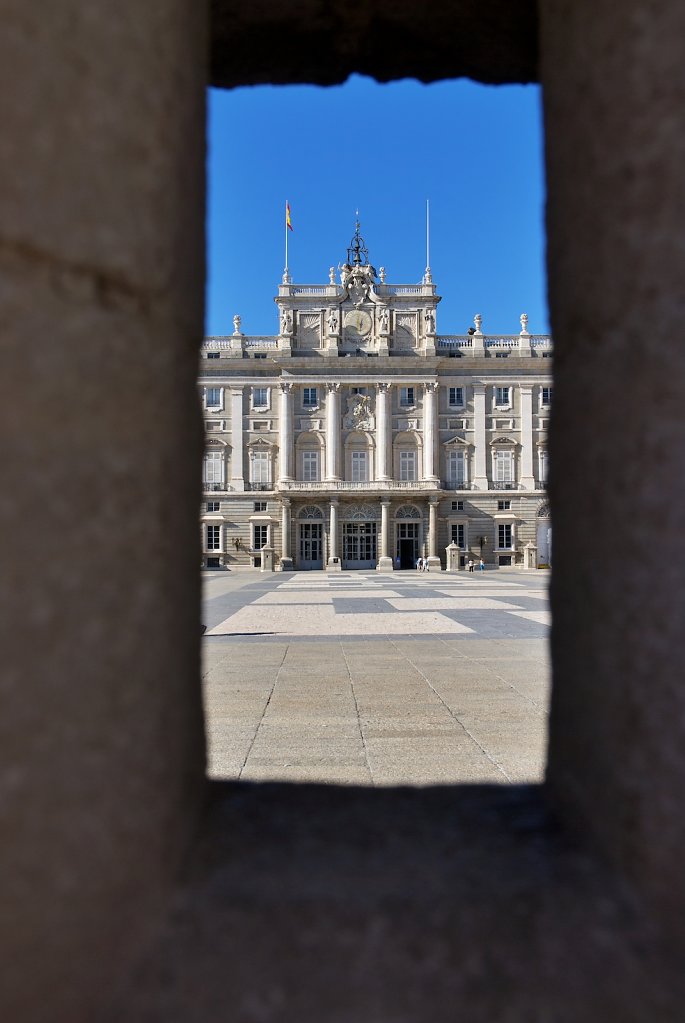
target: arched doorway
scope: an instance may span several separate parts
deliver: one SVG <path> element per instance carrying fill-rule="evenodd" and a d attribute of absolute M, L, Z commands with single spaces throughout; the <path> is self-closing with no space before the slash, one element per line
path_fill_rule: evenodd
<path fill-rule="evenodd" d="M 377 560 L 377 535 L 378 527 L 376 510 L 370 505 L 366 504 L 349 505 L 344 511 L 342 526 L 342 569 L 375 569 Z"/>
<path fill-rule="evenodd" d="M 301 508 L 298 513 L 298 556 L 297 567 L 302 570 L 314 570 L 323 568 L 323 512 L 318 506 L 308 505 Z"/>
<path fill-rule="evenodd" d="M 404 505 L 397 509 L 395 517 L 395 526 L 396 556 L 399 560 L 401 570 L 415 569 L 421 547 L 421 531 L 422 517 L 418 508 L 414 505 Z"/>

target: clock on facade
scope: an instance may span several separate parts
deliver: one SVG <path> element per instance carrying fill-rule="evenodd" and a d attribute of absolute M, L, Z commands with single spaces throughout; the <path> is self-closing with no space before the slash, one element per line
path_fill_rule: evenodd
<path fill-rule="evenodd" d="M 354 338 L 361 338 L 365 337 L 370 333 L 372 325 L 372 320 L 370 314 L 362 310 L 353 310 L 346 313 L 344 320 L 345 334 Z"/>

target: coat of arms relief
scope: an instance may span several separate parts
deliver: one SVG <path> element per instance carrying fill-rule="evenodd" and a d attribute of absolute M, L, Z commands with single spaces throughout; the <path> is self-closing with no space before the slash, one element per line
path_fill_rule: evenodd
<path fill-rule="evenodd" d="M 359 394 L 354 394 L 347 398 L 347 411 L 344 417 L 343 424 L 345 429 L 350 430 L 375 430 L 375 417 L 373 412 L 371 396 Z"/>

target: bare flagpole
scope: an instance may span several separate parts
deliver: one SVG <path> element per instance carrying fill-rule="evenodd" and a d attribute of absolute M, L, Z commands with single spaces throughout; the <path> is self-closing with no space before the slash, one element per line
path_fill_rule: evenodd
<path fill-rule="evenodd" d="M 427 198 L 426 203 L 426 266 L 424 278 L 424 283 L 430 283 L 432 279 L 430 265 L 430 257 L 429 253 L 430 249 L 430 210 L 429 201 Z"/>
<path fill-rule="evenodd" d="M 284 225 L 285 233 L 285 258 L 284 281 L 286 281 L 289 276 L 288 257 L 288 201 L 286 198 L 285 207 Z"/>

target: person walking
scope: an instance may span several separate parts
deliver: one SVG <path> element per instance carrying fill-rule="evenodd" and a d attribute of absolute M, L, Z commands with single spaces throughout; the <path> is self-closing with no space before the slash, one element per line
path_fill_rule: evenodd
<path fill-rule="evenodd" d="M 419 572 L 423 569 L 423 559 L 420 555 L 417 560 L 416 567 Z"/>
<path fill-rule="evenodd" d="M 485 565 L 483 560 L 481 557 L 479 564 L 480 573 L 481 571 L 482 573 L 485 569 Z"/>
<path fill-rule="evenodd" d="M 472 559 L 469 559 L 468 566 L 468 571 L 471 573 L 475 572 L 474 571 L 474 563 Z"/>

